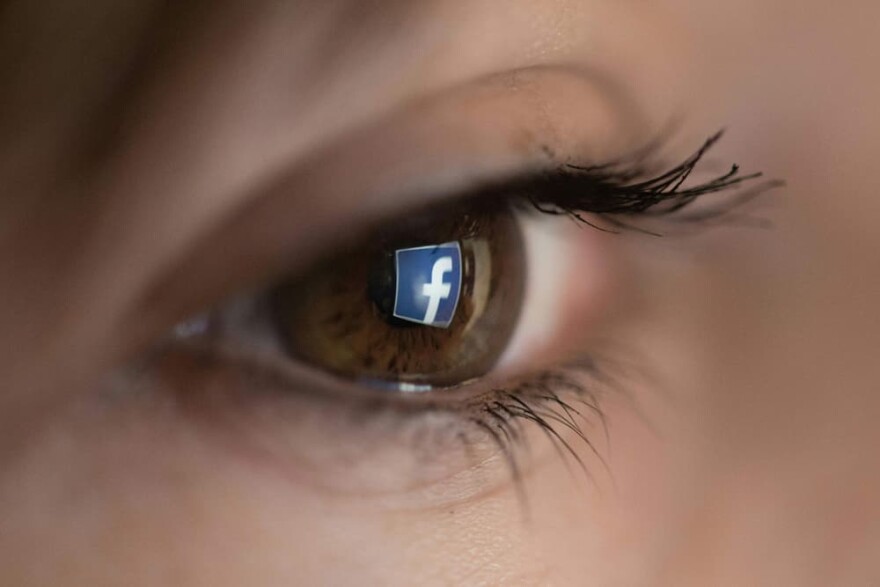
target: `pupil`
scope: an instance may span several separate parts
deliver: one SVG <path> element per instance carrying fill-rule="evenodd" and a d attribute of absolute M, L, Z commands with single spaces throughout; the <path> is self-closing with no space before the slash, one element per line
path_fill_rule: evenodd
<path fill-rule="evenodd" d="M 393 252 L 385 249 L 372 261 L 368 278 L 368 296 L 381 317 L 390 323 L 390 320 L 393 316 L 394 297 L 396 288 L 396 284 Z"/>
<path fill-rule="evenodd" d="M 368 279 L 367 295 L 375 311 L 382 320 L 390 326 L 398 328 L 411 328 L 418 327 L 418 324 L 397 318 L 393 315 L 397 285 L 396 280 L 395 251 L 386 249 L 376 255 L 371 264 Z"/>

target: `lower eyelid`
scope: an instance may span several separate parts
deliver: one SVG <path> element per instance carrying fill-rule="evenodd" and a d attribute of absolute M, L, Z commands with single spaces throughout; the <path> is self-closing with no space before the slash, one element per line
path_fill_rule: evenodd
<path fill-rule="evenodd" d="M 458 409 L 403 408 L 399 403 L 352 398 L 278 378 L 244 360 L 231 360 L 203 346 L 172 345 L 156 353 L 148 366 L 138 371 L 150 373 L 149 379 L 173 404 L 186 423 L 208 439 L 209 445 L 264 474 L 276 476 L 299 487 L 339 497 L 390 499 L 434 487 L 435 499 L 444 495 L 435 488 L 450 482 L 460 483 L 462 473 L 472 472 L 470 497 L 510 480 L 503 467 L 488 467 L 498 449 L 469 426 Z"/>
<path fill-rule="evenodd" d="M 581 393 L 572 379 L 560 379 L 555 383 L 539 383 L 539 377 L 522 379 L 522 390 L 483 388 L 482 396 L 456 402 L 410 405 L 375 398 L 357 401 L 319 389 L 310 391 L 307 384 L 282 383 L 245 360 L 230 360 L 204 346 L 172 345 L 156 354 L 144 369 L 163 394 L 168 394 L 185 423 L 205 436 L 215 449 L 262 472 L 324 494 L 373 499 L 422 508 L 465 499 L 473 499 L 512 482 L 510 458 L 532 457 L 536 463 L 555 456 L 554 451 L 523 452 L 519 442 L 501 447 L 496 442 L 529 426 L 540 441 L 547 434 L 527 420 L 506 423 L 509 431 L 501 430 L 502 423 L 486 415 L 503 400 L 520 412 L 520 405 L 534 405 L 536 413 L 541 413 L 544 400 L 538 398 L 559 393 L 561 398 Z M 550 372 L 539 375 L 548 381 L 562 374 Z M 600 420 L 594 418 L 583 426 L 593 428 Z M 474 423 L 478 420 L 486 423 L 493 433 Z M 556 426 L 565 435 L 565 426 Z M 504 400 L 505 394 L 517 400 Z"/>

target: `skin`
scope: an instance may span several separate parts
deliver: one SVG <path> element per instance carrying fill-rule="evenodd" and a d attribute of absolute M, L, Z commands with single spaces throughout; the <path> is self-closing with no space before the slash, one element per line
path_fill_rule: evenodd
<path fill-rule="evenodd" d="M 880 151 L 877 3 L 757 2 L 555 0 L 459 1 L 176 3 L 174 10 L 149 2 L 6 2 L 0 10 L 0 325 L 0 583 L 12 585 L 277 585 L 300 584 L 465 585 L 867 585 L 877 580 L 880 543 L 880 474 L 876 465 L 880 331 L 876 179 L 871 172 Z M 602 161 L 627 153 L 669 127 L 678 120 L 667 153 L 684 157 L 720 126 L 729 133 L 710 159 L 787 180 L 787 187 L 754 204 L 774 229 L 728 226 L 679 237 L 612 236 L 560 225 L 572 263 L 560 282 L 570 294 L 545 306 L 553 329 L 525 342 L 534 345 L 513 376 L 540 368 L 572 348 L 597 352 L 612 339 L 628 365 L 625 389 L 600 394 L 611 442 L 595 422 L 586 426 L 608 468 L 583 443 L 574 445 L 594 479 L 571 473 L 537 431 L 518 486 L 487 438 L 475 443 L 476 461 L 441 441 L 421 469 L 399 418 L 348 427 L 346 401 L 244 393 L 247 402 L 208 401 L 199 390 L 211 384 L 241 399 L 232 375 L 183 358 L 150 362 L 151 378 L 124 373 L 173 325 L 237 293 L 299 270 L 338 237 L 470 184 L 544 159 Z"/>

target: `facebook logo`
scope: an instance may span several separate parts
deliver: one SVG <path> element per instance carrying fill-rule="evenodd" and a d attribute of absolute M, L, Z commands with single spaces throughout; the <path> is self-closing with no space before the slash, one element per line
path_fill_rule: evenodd
<path fill-rule="evenodd" d="M 408 321 L 441 328 L 447 328 L 453 320 L 460 296 L 462 276 L 462 262 L 460 245 L 456 242 L 397 250 L 395 254 L 396 276 L 396 290 L 393 316 Z"/>

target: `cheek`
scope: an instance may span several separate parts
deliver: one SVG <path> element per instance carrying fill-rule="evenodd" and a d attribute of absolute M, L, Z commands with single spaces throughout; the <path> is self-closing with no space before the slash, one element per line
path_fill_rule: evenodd
<path fill-rule="evenodd" d="M 116 406 L 80 409 L 55 424 L 9 472 L 2 494 L 3 526 L 0 537 L 0 577 L 5 585 L 83 584 L 178 585 L 311 584 L 417 584 L 425 581 L 455 584 L 469 576 L 494 584 L 507 572 L 519 574 L 529 563 L 528 528 L 522 524 L 516 493 L 506 486 L 489 496 L 462 500 L 453 505 L 425 509 L 392 507 L 386 501 L 335 496 L 298 485 L 227 453 L 226 447 L 209 441 L 187 421 L 160 406 L 139 405 L 132 410 Z"/>

